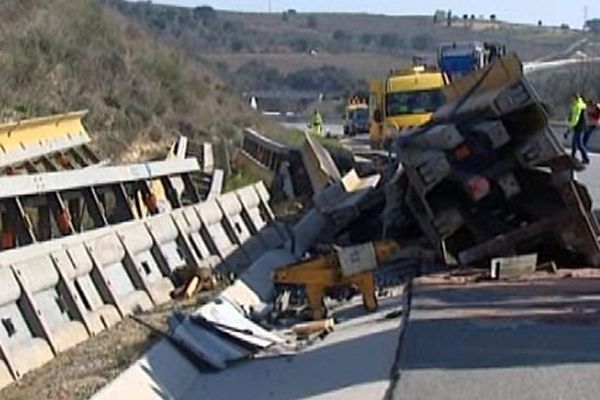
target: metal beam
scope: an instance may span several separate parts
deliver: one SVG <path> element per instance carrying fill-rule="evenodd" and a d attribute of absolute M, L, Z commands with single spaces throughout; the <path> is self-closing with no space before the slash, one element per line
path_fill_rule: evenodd
<path fill-rule="evenodd" d="M 82 111 L 64 114 L 47 117 L 24 120 L 0 125 L 0 167 L 19 163 L 48 154 L 62 151 L 89 143 L 91 139 L 82 124 L 81 119 L 88 111 Z"/>
<path fill-rule="evenodd" d="M 182 160 L 177 159 L 122 166 L 115 166 L 88 168 L 74 170 L 15 176 L 8 176 L 0 177 L 0 198 L 30 195 L 51 192 L 61 191 L 83 187 L 98 186 L 135 181 L 161 178 L 166 176 L 182 174 L 199 171 L 200 167 L 196 159 L 188 159 Z"/>

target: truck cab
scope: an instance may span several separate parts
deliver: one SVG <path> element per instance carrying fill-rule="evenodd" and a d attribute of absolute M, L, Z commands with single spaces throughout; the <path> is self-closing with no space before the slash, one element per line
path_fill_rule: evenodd
<path fill-rule="evenodd" d="M 348 102 L 345 109 L 343 131 L 344 135 L 353 136 L 357 134 L 368 133 L 369 131 L 369 115 L 368 104 L 363 100 L 354 95 Z"/>
<path fill-rule="evenodd" d="M 441 45 L 438 50 L 438 67 L 453 81 L 472 72 L 483 68 L 492 62 L 496 59 L 505 55 L 506 51 L 504 46 L 494 43 L 472 41 L 468 42 L 454 42 Z"/>
<path fill-rule="evenodd" d="M 432 115 L 445 101 L 442 89 L 447 81 L 438 67 L 416 66 L 397 71 L 392 71 L 385 80 L 372 80 L 369 86 L 370 139 L 371 149 L 388 149 L 394 135 L 400 135 L 405 130 L 428 122 Z"/>

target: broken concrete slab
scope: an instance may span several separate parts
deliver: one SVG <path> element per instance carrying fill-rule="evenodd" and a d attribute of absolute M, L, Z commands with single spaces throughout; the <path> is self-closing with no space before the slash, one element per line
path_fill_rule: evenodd
<path fill-rule="evenodd" d="M 494 258 L 491 260 L 490 273 L 490 277 L 493 279 L 508 279 L 515 278 L 535 272 L 538 258 L 537 254 L 527 254 L 529 255 L 524 255 L 509 257 Z"/>

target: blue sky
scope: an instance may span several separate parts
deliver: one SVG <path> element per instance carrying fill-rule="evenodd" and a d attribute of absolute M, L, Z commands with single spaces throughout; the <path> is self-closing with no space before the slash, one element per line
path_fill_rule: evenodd
<path fill-rule="evenodd" d="M 400 15 L 409 14 L 430 14 L 436 9 L 451 9 L 456 14 L 465 14 L 487 15 L 495 13 L 500 19 L 517 22 L 536 23 L 541 19 L 545 24 L 552 25 L 567 23 L 574 27 L 581 27 L 584 19 L 584 8 L 587 4 L 589 17 L 600 17 L 600 1 L 596 0 L 503 0 L 499 1 L 483 0 L 449 0 L 445 1 L 427 0 L 391 0 L 383 1 L 353 0 L 270 0 L 272 11 L 277 12 L 291 8 L 301 11 L 319 11 L 330 12 L 334 11 L 363 12 Z M 239 10 L 246 11 L 268 11 L 269 0 L 154 0 L 155 3 L 172 4 L 188 6 L 209 5 L 217 9 Z"/>

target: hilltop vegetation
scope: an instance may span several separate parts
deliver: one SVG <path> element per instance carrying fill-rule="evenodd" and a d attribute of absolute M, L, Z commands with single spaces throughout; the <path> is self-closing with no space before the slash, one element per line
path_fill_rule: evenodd
<path fill-rule="evenodd" d="M 517 25 L 500 22 L 497 17 L 481 19 L 468 15 L 466 19 L 461 15 L 448 27 L 445 19 L 438 19 L 435 24 L 432 16 L 392 16 L 357 14 L 305 14 L 290 10 L 283 13 L 241 13 L 217 11 L 207 6 L 191 8 L 158 5 L 147 2 L 127 2 L 123 0 L 106 0 L 125 14 L 134 17 L 161 37 L 182 48 L 191 56 L 201 60 L 234 84 L 239 91 L 268 89 L 293 90 L 300 86 L 307 91 L 322 88 L 339 92 L 350 91 L 362 86 L 366 80 L 386 73 L 410 61 L 413 55 L 434 57 L 437 46 L 442 42 L 466 40 L 502 42 L 528 60 L 561 51 L 581 37 L 581 33 L 565 29 Z"/>
<path fill-rule="evenodd" d="M 0 81 L 0 107 L 2 120 L 44 115 L 80 109 L 89 109 L 90 113 L 85 122 L 98 143 L 110 156 L 117 157 L 136 145 L 144 144 L 146 148 L 161 146 L 175 134 L 180 133 L 195 137 L 234 136 L 241 126 L 261 125 L 261 129 L 269 129 L 269 124 L 249 110 L 227 86 L 204 66 L 192 60 L 181 51 L 160 42 L 145 28 L 102 3 L 91 0 L 5 0 L 0 3 L 0 67 L 2 74 Z"/>

